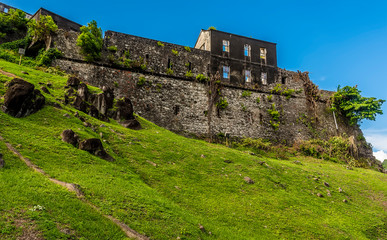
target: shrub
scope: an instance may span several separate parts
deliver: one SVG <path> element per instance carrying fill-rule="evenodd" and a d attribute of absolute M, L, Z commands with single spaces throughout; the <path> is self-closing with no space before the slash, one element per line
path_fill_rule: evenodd
<path fill-rule="evenodd" d="M 34 18 L 28 22 L 28 33 L 31 38 L 32 38 L 32 42 L 31 45 L 39 41 L 44 41 L 46 46 L 46 50 L 50 49 L 51 41 L 51 35 L 57 31 L 58 27 L 53 20 L 51 16 L 47 15 L 41 15 L 39 20 L 37 22 Z"/>
<path fill-rule="evenodd" d="M 375 120 L 377 114 L 383 114 L 381 107 L 385 100 L 377 99 L 373 97 L 369 98 L 360 96 L 361 91 L 356 88 L 358 87 L 352 87 L 346 86 L 341 89 L 339 85 L 337 91 L 331 98 L 332 104 L 331 110 L 336 111 L 346 117 L 351 125 L 357 124 L 364 119 Z"/>
<path fill-rule="evenodd" d="M 258 96 L 256 99 L 256 103 L 260 104 L 258 103 L 260 103 L 260 98 Z"/>
<path fill-rule="evenodd" d="M 52 48 L 46 51 L 43 49 L 40 50 L 38 55 L 36 58 L 38 67 L 39 66 L 50 66 L 52 62 L 52 61 L 61 56 L 62 56 L 62 52 L 60 51 L 56 48 Z"/>
<path fill-rule="evenodd" d="M 227 108 L 228 104 L 228 102 L 226 98 L 222 97 L 221 97 L 216 104 L 217 108 L 219 109 L 223 109 Z"/>
<path fill-rule="evenodd" d="M 102 34 L 102 29 L 97 27 L 97 23 L 94 19 L 87 26 L 83 26 L 80 28 L 81 32 L 77 40 L 77 46 L 80 46 L 81 50 L 80 49 L 81 53 L 86 61 L 90 61 L 99 60 L 101 57 L 101 52 L 103 43 Z"/>
<path fill-rule="evenodd" d="M 18 52 L 18 49 L 21 48 L 26 49 L 28 46 L 30 42 L 30 38 L 29 37 L 25 37 L 25 38 L 10 42 L 4 43 L 0 45 L 0 48 L 5 49 L 14 50 L 12 51 Z"/>
<path fill-rule="evenodd" d="M 247 97 L 251 96 L 251 92 L 249 91 L 243 91 L 242 93 L 242 97 Z"/>
<path fill-rule="evenodd" d="M 171 50 L 174 55 L 177 56 L 179 55 L 179 52 L 177 50 L 173 49 Z"/>
<path fill-rule="evenodd" d="M 193 76 L 192 72 L 191 71 L 187 71 L 185 75 L 187 78 L 192 78 Z"/>
<path fill-rule="evenodd" d="M 211 26 L 207 29 L 210 30 L 215 30 L 217 29 L 213 26 Z"/>
<path fill-rule="evenodd" d="M 144 76 L 143 76 L 139 77 L 139 78 L 137 82 L 137 86 L 139 86 L 139 87 L 144 85 L 146 82 L 146 80 Z"/>
<path fill-rule="evenodd" d="M 158 46 L 162 47 L 166 46 L 164 44 L 159 41 L 157 43 Z"/>
<path fill-rule="evenodd" d="M 187 46 L 184 47 L 184 48 L 187 52 L 191 52 L 191 48 Z"/>
<path fill-rule="evenodd" d="M 240 144 L 239 145 L 243 147 L 249 147 L 261 150 L 270 150 L 271 148 L 271 142 L 270 142 L 266 140 L 260 139 L 245 138 L 243 139 L 242 139 Z"/>
<path fill-rule="evenodd" d="M 274 96 L 270 95 L 268 96 L 267 97 L 268 101 L 271 102 L 272 101 L 272 97 Z"/>
<path fill-rule="evenodd" d="M 8 13 L 0 13 L 0 38 L 4 37 L 8 34 L 11 34 L 18 31 L 23 30 L 25 31 L 27 26 L 28 19 L 26 19 L 26 15 L 22 10 L 16 9 L 10 9 Z"/>
<path fill-rule="evenodd" d="M 279 121 L 280 113 L 276 110 L 274 102 L 269 110 L 268 108 L 268 113 L 270 114 L 271 118 L 270 122 L 271 126 L 275 129 L 273 130 L 278 130 L 279 126 Z"/>
<path fill-rule="evenodd" d="M 202 74 L 198 74 L 196 77 L 196 81 L 197 79 L 198 81 L 203 83 L 208 81 L 208 77 L 207 77 Z"/>
<path fill-rule="evenodd" d="M 117 50 L 117 46 L 112 45 L 114 46 L 109 46 L 107 49 L 111 52 L 116 53 L 118 49 Z"/>
<path fill-rule="evenodd" d="M 166 74 L 169 75 L 173 75 L 174 73 L 174 71 L 170 68 L 169 68 L 166 70 Z"/>

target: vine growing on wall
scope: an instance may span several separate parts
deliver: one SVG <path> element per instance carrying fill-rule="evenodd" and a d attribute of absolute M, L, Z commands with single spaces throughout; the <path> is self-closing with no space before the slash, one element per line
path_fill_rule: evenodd
<path fill-rule="evenodd" d="M 314 113 L 314 117 L 317 123 L 318 120 L 317 111 L 317 101 L 319 101 L 321 96 L 320 91 L 317 85 L 316 85 L 309 79 L 308 72 L 305 72 L 297 71 L 298 75 L 298 77 L 302 80 L 304 88 L 305 96 L 306 96 L 307 104 L 310 110 Z"/>
<path fill-rule="evenodd" d="M 209 78 L 208 87 L 209 85 L 208 98 L 208 108 L 207 112 L 208 130 L 208 136 L 211 142 L 212 138 L 212 125 L 211 125 L 214 106 L 215 105 L 218 112 L 218 115 L 221 109 L 225 109 L 228 105 L 227 99 L 223 96 L 222 95 L 222 89 L 223 85 L 221 83 L 220 73 L 218 71 L 217 73 Z"/>

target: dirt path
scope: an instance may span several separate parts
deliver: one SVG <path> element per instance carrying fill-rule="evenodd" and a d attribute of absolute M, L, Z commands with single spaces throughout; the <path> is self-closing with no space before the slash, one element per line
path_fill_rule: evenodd
<path fill-rule="evenodd" d="M 141 240 L 149 240 L 149 238 L 145 236 L 140 234 L 132 229 L 128 226 L 112 216 L 108 215 L 102 214 L 99 208 L 86 200 L 80 186 L 76 184 L 64 182 L 50 177 L 47 173 L 36 165 L 32 163 L 30 159 L 26 158 L 11 145 L 10 143 L 6 142 L 2 136 L 0 136 L 1 141 L 5 142 L 7 148 L 15 154 L 29 167 L 35 171 L 40 173 L 45 176 L 49 178 L 49 180 L 56 184 L 60 185 L 66 188 L 70 191 L 75 193 L 79 199 L 83 201 L 95 209 L 105 217 L 113 222 L 120 227 L 123 232 L 130 238 Z M 5 73 L 0 70 L 1 75 Z"/>
<path fill-rule="evenodd" d="M 16 78 L 21 78 L 11 73 L 4 71 L 0 69 L 0 73 L 6 76 Z"/>

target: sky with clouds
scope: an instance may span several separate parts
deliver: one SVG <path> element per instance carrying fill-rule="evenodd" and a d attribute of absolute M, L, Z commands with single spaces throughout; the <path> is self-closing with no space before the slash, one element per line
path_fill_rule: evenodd
<path fill-rule="evenodd" d="M 111 30 L 187 46 L 194 46 L 201 28 L 206 29 L 211 25 L 220 30 L 277 43 L 277 55 L 279 67 L 291 70 L 308 71 L 312 80 L 323 90 L 336 90 L 338 85 L 358 86 L 364 96 L 387 100 L 387 1 L 383 0 L 366 1 L 362 0 L 338 0 L 312 1 L 308 0 L 236 1 L 225 0 L 221 1 L 205 1 L 201 0 L 191 1 L 158 1 L 86 0 L 81 1 L 77 0 L 56 1 L 48 0 L 0 0 L 5 3 L 32 13 L 42 7 L 84 25 L 94 19 L 104 31 Z M 382 107 L 385 114 L 377 117 L 377 121 L 364 121 L 361 126 L 367 140 L 372 143 L 375 152 L 380 151 L 387 153 L 387 102 Z"/>

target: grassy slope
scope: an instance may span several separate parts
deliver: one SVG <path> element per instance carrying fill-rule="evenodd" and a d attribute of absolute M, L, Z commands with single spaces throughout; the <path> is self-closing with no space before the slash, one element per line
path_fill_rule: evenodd
<path fill-rule="evenodd" d="M 154 239 L 210 239 L 276 239 L 280 238 L 337 239 L 374 239 L 386 237 L 387 207 L 387 176 L 371 170 L 361 169 L 347 170 L 341 165 L 316 159 L 297 157 L 304 165 L 293 164 L 293 160 L 279 160 L 254 156 L 218 145 L 181 137 L 144 120 L 140 119 L 144 129 L 139 131 L 124 129 L 115 122 L 105 123 L 84 115 L 97 129 L 97 133 L 83 126 L 81 121 L 71 115 L 74 110 L 68 107 L 60 110 L 47 104 L 41 111 L 26 118 L 16 119 L 0 112 L 0 134 L 15 146 L 19 145 L 18 150 L 53 177 L 63 181 L 79 184 L 83 189 L 88 200 L 102 209 L 105 214 L 111 214 L 128 224 L 132 228 Z M 54 198 L 44 202 L 46 209 L 60 210 L 56 197 L 66 195 L 66 217 L 54 213 L 45 217 L 60 225 L 64 224 L 75 231 L 75 235 L 91 239 L 95 238 L 76 226 L 81 216 L 71 213 L 81 206 L 87 210 L 86 204 L 79 203 L 73 195 L 51 184 L 43 177 L 26 169 L 12 157 L 7 168 L 0 170 L 2 182 L 10 176 L 36 178 L 27 182 L 31 188 L 45 184 L 48 188 L 33 193 L 44 199 L 46 193 Z M 83 138 L 96 137 L 102 132 L 106 150 L 117 160 L 113 163 L 107 162 L 62 142 L 59 135 L 64 129 L 72 129 Z M 45 94 L 50 103 L 63 96 L 66 79 L 12 64 L 0 60 L 0 66 L 5 70 L 20 76 L 38 86 L 38 82 L 53 82 L 52 96 Z M 15 209 L 26 210 L 40 202 L 36 199 L 27 199 L 21 206 L 11 200 L 21 198 L 34 190 L 12 191 L 12 187 L 22 188 L 27 183 L 15 181 L 10 186 L 0 187 L 0 197 L 10 199 L 6 205 L 0 201 L 0 212 L 11 212 Z M 114 231 L 102 231 L 89 234 L 101 234 L 99 238 L 108 238 L 106 234 L 118 234 Z M 100 216 L 89 209 L 88 214 L 98 215 L 99 224 L 107 224 Z M 247 175 L 256 183 L 249 185 L 242 180 Z M 199 223 L 206 227 L 207 233 L 199 231 Z M 29 75 L 20 74 L 21 70 L 28 71 Z M 43 233 L 49 236 L 49 231 L 41 228 Z M 260 165 L 258 161 L 265 161 L 268 165 Z M 330 183 L 330 187 L 324 186 L 323 181 Z M 317 197 L 316 193 L 322 193 L 324 198 Z M 0 94 L 5 90 L 0 83 Z M 313 177 L 320 177 L 320 181 L 314 181 Z M 345 193 L 337 192 L 340 186 Z M 63 117 L 65 113 L 70 114 L 70 118 Z M 327 190 L 331 192 L 331 197 L 327 197 Z M 349 203 L 343 203 L 342 199 L 348 199 Z M 156 163 L 155 168 L 149 161 Z M 225 164 L 224 160 L 233 160 Z M 7 80 L 1 76 L 0 81 Z M 99 127 L 102 123 L 107 127 Z"/>

